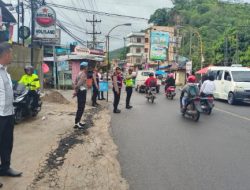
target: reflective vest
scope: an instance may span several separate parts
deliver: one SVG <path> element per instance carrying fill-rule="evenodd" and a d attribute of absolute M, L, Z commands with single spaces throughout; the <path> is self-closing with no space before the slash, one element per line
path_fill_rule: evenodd
<path fill-rule="evenodd" d="M 24 74 L 18 83 L 20 83 L 24 85 L 31 90 L 36 90 L 40 88 L 40 82 L 38 76 L 35 74 L 29 75 L 25 74 L 25 76 Z"/>
<path fill-rule="evenodd" d="M 125 81 L 126 87 L 133 87 L 133 79 L 132 78 L 130 79 L 126 79 Z"/>

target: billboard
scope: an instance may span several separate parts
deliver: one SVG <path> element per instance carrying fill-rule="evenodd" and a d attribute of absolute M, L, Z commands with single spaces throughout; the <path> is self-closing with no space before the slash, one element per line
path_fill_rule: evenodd
<path fill-rule="evenodd" d="M 167 59 L 167 52 L 169 44 L 169 33 L 167 32 L 156 31 L 152 31 L 151 33 L 150 48 L 150 60 L 161 61 L 163 61 Z"/>

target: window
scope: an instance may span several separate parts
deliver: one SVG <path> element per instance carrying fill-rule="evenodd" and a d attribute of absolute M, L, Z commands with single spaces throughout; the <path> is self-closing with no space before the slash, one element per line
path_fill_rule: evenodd
<path fill-rule="evenodd" d="M 141 48 L 136 48 L 136 53 L 141 53 Z"/>
<path fill-rule="evenodd" d="M 236 82 L 250 82 L 250 71 L 232 71 L 233 80 Z"/>
<path fill-rule="evenodd" d="M 145 76 L 150 76 L 148 75 L 152 72 L 142 72 L 142 74 L 140 75 Z"/>
<path fill-rule="evenodd" d="M 223 71 L 221 70 L 222 71 L 217 71 L 216 78 L 216 80 L 221 80 L 222 78 Z"/>
<path fill-rule="evenodd" d="M 149 39 L 147 38 L 145 38 L 145 43 L 148 43 L 149 41 Z"/>
<path fill-rule="evenodd" d="M 142 39 L 141 41 L 141 38 L 137 38 L 137 43 L 141 43 Z"/>
<path fill-rule="evenodd" d="M 145 48 L 144 51 L 146 54 L 148 52 L 148 48 Z"/>
<path fill-rule="evenodd" d="M 231 81 L 231 77 L 229 72 L 227 71 L 225 71 L 224 78 L 224 80 Z"/>
<path fill-rule="evenodd" d="M 141 63 L 141 59 L 139 58 L 137 58 L 136 61 L 137 65 L 139 63 Z"/>

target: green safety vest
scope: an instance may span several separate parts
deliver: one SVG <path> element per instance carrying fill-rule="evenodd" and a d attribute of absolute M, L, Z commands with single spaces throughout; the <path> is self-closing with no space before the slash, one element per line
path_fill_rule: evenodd
<path fill-rule="evenodd" d="M 132 78 L 130 79 L 125 79 L 125 83 L 126 87 L 133 87 L 133 79 Z"/>

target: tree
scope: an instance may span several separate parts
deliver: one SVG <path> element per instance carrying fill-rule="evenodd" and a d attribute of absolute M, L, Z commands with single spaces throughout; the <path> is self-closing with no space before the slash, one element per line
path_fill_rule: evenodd
<path fill-rule="evenodd" d="M 180 24 L 185 28 L 194 28 L 201 35 L 202 39 L 205 58 L 205 65 L 216 64 L 222 65 L 228 60 L 229 65 L 235 63 L 241 63 L 245 65 L 250 65 L 248 62 L 249 57 L 250 37 L 250 28 L 249 24 L 250 18 L 249 11 L 250 13 L 250 6 L 246 4 L 234 4 L 216 0 L 173 0 L 174 7 L 170 9 L 164 9 L 164 8 L 156 10 L 154 14 L 150 18 L 149 23 L 153 23 L 162 26 L 172 26 L 176 25 L 176 14 L 181 20 Z M 199 68 L 200 62 L 199 45 L 197 37 L 192 36 L 192 53 L 191 57 L 195 67 Z M 189 35 L 186 35 L 181 47 L 180 52 L 186 57 L 190 57 L 190 40 Z M 184 33 L 181 33 L 184 37 Z"/>

